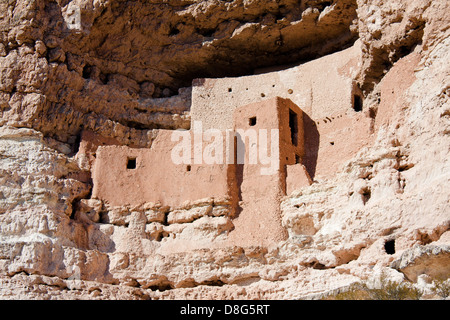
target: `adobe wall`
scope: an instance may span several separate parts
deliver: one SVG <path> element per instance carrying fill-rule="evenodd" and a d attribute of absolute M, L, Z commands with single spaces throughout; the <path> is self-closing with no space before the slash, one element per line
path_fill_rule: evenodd
<path fill-rule="evenodd" d="M 188 201 L 193 201 L 205 198 L 218 198 L 223 199 L 229 197 L 230 187 L 228 183 L 228 169 L 226 164 L 215 164 L 209 165 L 193 164 L 189 165 L 172 163 L 171 155 L 172 149 L 180 142 L 171 140 L 172 130 L 159 130 L 158 135 L 154 141 L 151 148 L 132 148 L 124 146 L 99 146 L 96 152 L 96 159 L 93 171 L 93 188 L 92 197 L 106 201 L 111 205 L 141 204 L 148 202 L 159 203 L 170 206 L 177 207 Z M 136 169 L 127 169 L 127 161 L 130 157 L 136 159 Z"/>
<path fill-rule="evenodd" d="M 275 129 L 279 130 L 279 165 L 283 176 L 281 181 L 285 180 L 285 173 L 284 166 L 299 164 L 303 163 L 303 159 L 305 156 L 304 133 L 304 122 L 302 110 L 289 99 L 276 97 L 270 99 L 237 108 L 234 113 L 234 130 L 238 129 L 247 130 L 252 128 L 257 130 L 262 129 L 268 129 L 268 139 L 270 139 L 270 129 Z M 295 137 L 297 144 L 293 144 L 291 133 L 291 124 L 290 113 L 295 114 L 295 122 L 296 132 Z M 249 125 L 249 118 L 256 117 L 256 125 L 253 126 Z M 305 182 L 310 180 L 308 176 L 301 180 Z M 285 191 L 284 181 L 282 188 Z"/>
<path fill-rule="evenodd" d="M 280 132 L 280 166 L 294 164 L 298 162 L 301 163 L 303 158 L 305 155 L 304 136 L 303 111 L 289 99 L 277 98 L 279 107 L 278 116 L 278 125 Z M 292 137 L 291 132 L 294 128 L 290 127 L 294 124 L 296 132 L 294 138 Z M 295 145 L 293 139 L 297 140 Z M 291 123 L 293 119 L 295 123 Z M 291 114 L 295 116 L 292 118 Z"/>
<path fill-rule="evenodd" d="M 338 172 L 346 161 L 350 160 L 355 153 L 365 146 L 371 144 L 373 121 L 365 108 L 359 112 L 354 110 L 354 95 L 362 96 L 354 82 L 360 61 L 360 44 L 358 40 L 353 46 L 347 49 L 286 70 L 241 77 L 214 79 L 198 79 L 193 82 L 191 114 L 191 121 L 202 121 L 204 129 L 211 128 L 225 129 L 233 127 L 233 112 L 239 107 L 264 101 L 275 97 L 288 98 L 303 111 L 304 145 L 303 162 L 310 177 L 315 180 L 329 178 Z"/>
<path fill-rule="evenodd" d="M 270 139 L 270 130 L 275 129 L 279 131 L 279 144 L 280 164 L 295 163 L 295 154 L 302 158 L 304 154 L 303 133 L 303 114 L 302 110 L 288 99 L 284 99 L 279 97 L 268 99 L 262 101 L 243 106 L 239 108 L 235 109 L 233 117 L 233 130 L 240 129 L 245 131 L 249 129 L 256 129 L 254 130 L 266 129 L 268 139 Z M 291 141 L 291 132 L 289 124 L 289 110 L 295 112 L 297 133 L 296 138 L 298 142 L 295 147 Z M 256 124 L 250 126 L 249 122 L 251 118 L 255 119 Z"/>
<path fill-rule="evenodd" d="M 195 130 L 183 131 L 190 138 L 189 147 L 191 152 L 189 164 L 174 164 L 172 157 L 173 148 L 180 146 L 179 140 L 171 141 L 175 131 L 160 129 L 150 148 L 132 148 L 115 144 L 107 145 L 116 141 L 105 140 L 91 133 L 83 133 L 79 153 L 86 153 L 95 159 L 92 172 L 93 184 L 92 198 L 104 200 L 108 206 L 134 206 L 153 203 L 175 209 L 202 199 L 225 199 L 228 219 L 232 218 L 232 227 L 226 239 L 225 245 L 268 245 L 286 239 L 287 234 L 281 223 L 280 204 L 282 197 L 295 186 L 303 186 L 312 183 L 305 171 L 301 163 L 296 164 L 304 154 L 302 110 L 289 100 L 277 97 L 238 108 L 234 113 L 234 129 L 253 129 L 260 135 L 259 129 L 266 129 L 268 142 L 272 143 L 270 129 L 276 129 L 279 133 L 277 142 L 278 157 L 272 159 L 277 165 L 277 169 L 271 174 L 262 174 L 261 169 L 270 165 L 258 164 L 248 164 L 248 156 L 245 164 L 205 164 L 205 159 L 199 164 L 195 164 L 196 134 Z M 223 161 L 227 159 L 226 144 L 230 142 L 223 131 L 219 131 L 223 140 Z M 296 146 L 292 142 L 291 125 L 296 127 Z M 202 141 L 202 156 L 207 148 L 211 146 L 210 141 Z M 163 228 L 165 232 L 154 235 L 156 240 L 171 232 Z M 172 223 L 174 214 L 170 213 L 167 218 L 167 223 Z M 198 247 L 189 242 L 182 247 Z M 132 167 L 127 168 L 130 159 L 134 161 Z M 250 147 L 245 140 L 247 156 Z M 256 118 L 254 123 L 249 122 L 249 118 Z M 269 146 L 269 157 L 273 157 Z M 170 247 L 173 252 L 179 249 Z"/>
<path fill-rule="evenodd" d="M 260 169 L 266 166 L 260 163 L 252 164 L 248 155 L 252 148 L 250 139 L 244 137 L 246 155 L 244 164 L 236 165 L 237 185 L 240 205 L 237 216 L 233 221 L 234 229 L 229 235 L 228 243 L 238 245 L 268 245 L 287 239 L 287 233 L 281 222 L 280 202 L 286 191 L 286 164 L 295 162 L 295 155 L 303 156 L 303 126 L 302 111 L 288 99 L 276 97 L 241 107 L 236 109 L 233 116 L 234 129 L 247 131 L 253 129 L 259 132 L 260 129 L 266 129 L 269 143 L 277 143 L 279 155 L 276 160 L 279 168 L 272 174 L 262 174 Z M 296 145 L 292 145 L 289 115 L 290 110 L 295 113 L 297 133 L 296 138 Z M 270 136 L 270 129 L 279 129 L 278 141 L 273 141 Z M 272 150 L 271 144 L 267 150 Z M 258 143 L 258 148 L 263 147 Z"/>
<path fill-rule="evenodd" d="M 233 127 L 233 113 L 236 108 L 253 103 L 276 97 L 289 98 L 313 119 L 322 119 L 351 109 L 352 103 L 353 80 L 359 62 L 360 44 L 358 40 L 353 46 L 347 49 L 300 65 L 289 69 L 261 74 L 247 76 L 212 79 L 197 79 L 193 81 L 191 116 L 191 120 L 202 121 L 205 128 L 213 128 L 224 129 Z"/>

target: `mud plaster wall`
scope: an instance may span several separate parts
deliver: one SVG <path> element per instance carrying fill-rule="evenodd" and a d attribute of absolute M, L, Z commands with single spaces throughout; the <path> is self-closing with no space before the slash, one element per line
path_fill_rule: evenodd
<path fill-rule="evenodd" d="M 175 207 L 204 198 L 227 199 L 232 205 L 229 215 L 233 220 L 234 229 L 227 240 L 228 244 L 266 245 L 286 238 L 287 234 L 281 223 L 280 202 L 286 191 L 286 168 L 301 160 L 304 152 L 303 141 L 303 126 L 302 111 L 288 99 L 284 99 L 277 97 L 236 109 L 234 117 L 234 129 L 255 129 L 258 147 L 255 151 L 258 155 L 258 164 L 249 163 L 250 140 L 243 137 L 245 145 L 245 164 L 197 164 L 193 163 L 176 165 L 172 162 L 171 153 L 178 141 L 171 141 L 174 131 L 160 130 L 151 148 L 133 148 L 116 145 L 105 146 L 100 142 L 95 154 L 95 161 L 93 173 L 93 197 L 105 201 L 110 205 L 120 205 L 149 203 L 158 203 Z M 262 174 L 261 169 L 270 165 L 260 163 L 259 153 L 261 129 L 266 129 L 268 141 L 268 154 L 276 168 L 271 174 Z M 295 176 L 291 175 L 291 182 L 295 185 L 311 183 L 304 171 Z M 83 150 L 97 141 L 90 134 L 83 134 L 84 138 L 93 142 L 82 141 L 81 145 Z M 271 139 L 271 129 L 279 130 L 276 142 Z M 188 132 L 191 142 L 195 141 L 195 131 Z M 278 150 L 278 156 L 272 155 L 272 143 Z M 223 144 L 228 143 L 229 137 L 223 134 Z M 295 145 L 292 140 L 292 131 L 295 126 Z M 203 142 L 203 152 L 209 144 Z M 195 149 L 195 143 L 191 143 L 191 152 Z M 226 156 L 225 147 L 222 155 Z"/>
<path fill-rule="evenodd" d="M 208 79 L 198 79 L 193 82 L 191 114 L 191 121 L 201 121 L 204 129 L 213 128 L 224 129 L 233 127 L 233 113 L 236 108 L 252 103 L 259 102 L 275 97 L 288 98 L 303 111 L 303 120 L 305 147 L 303 158 L 303 162 L 309 175 L 313 179 L 321 179 L 328 178 L 338 172 L 344 163 L 363 147 L 371 143 L 373 120 L 364 106 L 361 111 L 354 111 L 354 97 L 358 96 L 363 100 L 360 91 L 354 82 L 360 61 L 360 42 L 356 41 L 352 47 L 341 51 L 286 70 L 234 78 Z"/>
<path fill-rule="evenodd" d="M 359 40 L 351 48 L 284 70 L 247 76 L 212 79 L 197 79 L 193 81 L 191 115 L 191 120 L 202 121 L 205 128 L 215 128 L 222 129 L 231 128 L 233 124 L 233 113 L 236 108 L 266 99 L 276 97 L 289 98 L 313 119 L 317 120 L 340 113 L 351 108 L 353 84 L 359 62 L 360 48 Z"/>
<path fill-rule="evenodd" d="M 180 141 L 171 142 L 172 130 L 160 130 L 151 148 L 132 148 L 124 146 L 101 146 L 97 149 L 93 175 L 93 190 L 92 197 L 104 200 L 113 205 L 138 204 L 149 202 L 159 202 L 164 205 L 179 206 L 186 201 L 192 201 L 204 198 L 227 198 L 229 193 L 227 164 L 202 165 L 192 164 L 174 164 L 171 158 L 172 150 Z M 135 168 L 127 169 L 127 163 L 129 159 L 135 159 Z"/>
<path fill-rule="evenodd" d="M 118 145 L 115 141 L 104 140 L 90 132 L 83 132 L 78 157 L 82 161 L 88 161 L 88 165 L 93 167 L 93 197 L 107 200 L 111 205 L 130 204 L 136 204 L 146 202 L 160 202 L 165 205 L 179 205 L 185 201 L 192 201 L 207 197 L 234 197 L 236 167 L 223 164 L 195 164 L 194 159 L 195 137 L 193 131 L 189 132 L 191 147 L 191 163 L 175 165 L 171 159 L 173 149 L 180 141 L 172 141 L 172 135 L 174 131 L 160 129 L 158 135 L 150 148 L 133 148 Z M 235 129 L 240 128 L 246 130 L 250 128 L 267 130 L 268 146 L 268 156 L 271 157 L 270 148 L 270 129 L 279 129 L 279 158 L 274 159 L 280 169 L 275 174 L 279 175 L 281 171 L 285 179 L 285 164 L 294 164 L 302 158 L 304 153 L 303 142 L 303 128 L 302 111 L 288 99 L 275 98 L 236 109 L 235 122 Z M 292 145 L 291 130 L 289 124 L 289 110 L 295 111 L 297 146 Z M 230 137 L 223 133 L 223 162 L 229 157 L 226 150 Z M 254 126 L 249 125 L 249 120 L 253 116 L 256 122 Z M 203 141 L 203 152 L 210 142 Z M 285 191 L 284 181 L 281 188 Z M 268 168 L 270 164 L 260 166 Z"/>
<path fill-rule="evenodd" d="M 261 168 L 265 166 L 261 163 L 255 164 L 249 163 L 249 156 L 245 157 L 245 163 L 237 165 L 236 174 L 240 205 L 237 214 L 237 218 L 232 221 L 236 229 L 229 234 L 229 241 L 233 243 L 259 245 L 265 245 L 286 239 L 287 234 L 281 223 L 280 206 L 281 198 L 285 195 L 286 187 L 286 163 L 295 163 L 296 153 L 300 158 L 303 154 L 303 128 L 302 111 L 289 100 L 278 97 L 238 108 L 234 111 L 234 119 L 235 129 L 242 129 L 246 131 L 250 129 L 268 129 L 268 135 L 271 129 L 279 129 L 278 146 L 279 150 L 278 169 L 271 175 L 261 174 Z M 297 142 L 294 146 L 291 139 L 291 131 L 289 117 L 290 112 L 295 113 L 297 134 L 296 136 Z M 251 139 L 243 137 L 247 156 L 251 151 Z M 299 176 L 301 181 L 309 181 Z M 276 143 L 269 139 L 270 143 Z M 250 119 L 254 119 L 253 123 Z M 263 147 L 259 144 L 259 148 Z"/>

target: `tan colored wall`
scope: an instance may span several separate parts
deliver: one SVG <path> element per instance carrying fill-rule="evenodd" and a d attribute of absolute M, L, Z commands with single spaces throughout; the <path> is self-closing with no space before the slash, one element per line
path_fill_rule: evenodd
<path fill-rule="evenodd" d="M 199 79 L 194 82 L 192 93 L 191 121 L 202 121 L 203 128 L 215 128 L 224 129 L 233 127 L 233 111 L 248 104 L 262 102 L 278 96 L 290 100 L 302 110 L 304 134 L 304 149 L 302 162 L 311 178 L 316 180 L 329 178 L 336 174 L 341 169 L 345 162 L 349 160 L 363 147 L 371 144 L 373 121 L 365 108 L 362 112 L 356 112 L 353 108 L 353 95 L 360 92 L 354 82 L 360 61 L 360 44 L 358 40 L 352 47 L 347 49 L 286 70 L 242 77 L 215 79 Z M 287 124 L 281 120 L 280 129 Z M 295 164 L 290 158 L 287 164 Z"/>
<path fill-rule="evenodd" d="M 353 80 L 359 62 L 360 44 L 358 40 L 353 47 L 303 64 L 286 70 L 248 76 L 213 79 L 198 79 L 194 81 L 192 93 L 191 120 L 202 121 L 205 128 L 213 128 L 224 129 L 233 127 L 233 113 L 236 108 L 253 103 L 276 97 L 289 98 L 314 120 L 322 119 L 352 109 L 352 101 Z"/>
<path fill-rule="evenodd" d="M 234 129 L 253 129 L 260 135 L 260 129 L 267 129 L 269 143 L 271 143 L 270 129 L 280 130 L 277 143 L 279 156 L 273 159 L 279 168 L 271 175 L 262 174 L 261 168 L 268 165 L 248 164 L 248 156 L 245 164 L 194 164 L 195 134 L 191 129 L 188 133 L 191 139 L 191 164 L 173 164 L 171 156 L 173 148 L 180 142 L 171 142 L 174 131 L 166 130 L 159 130 L 151 148 L 133 148 L 117 145 L 103 145 L 107 142 L 88 134 L 82 135 L 87 141 L 81 141 L 82 151 L 96 155 L 93 170 L 93 198 L 101 199 L 112 205 L 135 205 L 151 202 L 175 207 L 204 198 L 228 199 L 232 208 L 229 214 L 234 226 L 227 239 L 226 245 L 267 245 L 286 239 L 287 234 L 281 223 L 280 204 L 282 198 L 286 193 L 286 189 L 307 185 L 311 182 L 302 164 L 295 164 L 296 154 L 302 157 L 304 153 L 302 110 L 289 100 L 277 97 L 235 109 L 234 117 Z M 292 144 L 289 116 L 290 109 L 297 115 L 297 146 Z M 136 159 L 136 169 L 126 169 L 127 160 L 131 158 Z M 256 116 L 256 124 L 251 127 L 248 120 Z M 225 134 L 221 131 L 224 145 L 228 142 Z M 203 141 L 203 152 L 210 143 Z M 246 155 L 250 149 L 246 140 Z"/>
<path fill-rule="evenodd" d="M 171 142 L 171 135 L 173 131 L 167 130 L 160 130 L 150 149 L 144 148 L 132 148 L 124 146 L 101 146 L 97 149 L 96 158 L 93 174 L 93 198 L 98 198 L 106 201 L 113 205 L 138 204 L 149 202 L 159 202 L 164 205 L 179 206 L 186 201 L 193 201 L 205 198 L 216 198 L 223 199 L 228 197 L 229 191 L 227 166 L 218 164 L 208 165 L 192 164 L 190 171 L 187 171 L 187 164 L 175 165 L 171 159 L 171 150 L 178 142 Z M 126 165 L 128 157 L 135 157 L 137 161 L 136 169 L 127 169 Z"/>
<path fill-rule="evenodd" d="M 234 113 L 234 121 L 235 129 L 252 130 L 268 129 L 268 135 L 271 129 L 279 129 L 279 140 L 277 141 L 279 149 L 279 156 L 276 160 L 279 165 L 278 170 L 272 175 L 261 174 L 262 164 L 251 164 L 247 156 L 243 165 L 236 165 L 237 186 L 240 206 L 237 217 L 233 221 L 235 228 L 229 235 L 229 242 L 233 244 L 246 245 L 267 245 L 286 239 L 287 234 L 281 223 L 280 202 L 286 191 L 286 162 L 295 161 L 295 153 L 302 155 L 303 151 L 302 111 L 289 100 L 277 97 L 237 108 Z M 289 108 L 297 113 L 298 141 L 297 147 L 292 145 L 289 124 Z M 248 124 L 251 117 L 256 117 L 256 123 L 253 127 Z M 247 155 L 250 148 L 248 139 L 245 146 Z"/>
<path fill-rule="evenodd" d="M 289 99 L 278 98 L 278 118 L 280 134 L 280 165 L 295 164 L 298 159 L 296 161 L 296 156 L 302 160 L 305 155 L 304 138 L 303 111 Z M 296 124 L 297 128 L 297 146 L 292 143 L 290 123 L 290 110 L 296 114 L 297 122 Z"/>
<path fill-rule="evenodd" d="M 301 159 L 305 154 L 304 143 L 303 118 L 303 111 L 289 99 L 276 97 L 240 107 L 234 111 L 234 130 L 238 129 L 247 130 L 252 128 L 257 130 L 262 129 L 267 129 L 269 138 L 271 129 L 275 129 L 279 130 L 280 162 L 281 165 L 290 164 L 295 164 L 296 159 L 294 155 L 298 155 Z M 293 145 L 291 139 L 291 131 L 289 123 L 289 110 L 291 110 L 296 114 L 297 120 L 297 146 Z M 257 120 L 256 126 L 249 126 L 249 119 L 256 116 Z"/>

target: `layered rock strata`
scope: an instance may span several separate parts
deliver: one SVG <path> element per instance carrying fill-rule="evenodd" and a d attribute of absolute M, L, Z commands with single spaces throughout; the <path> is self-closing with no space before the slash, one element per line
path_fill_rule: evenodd
<path fill-rule="evenodd" d="M 408 281 L 420 288 L 422 278 L 430 282 L 448 279 L 449 211 L 448 207 L 450 110 L 449 99 L 450 43 L 447 1 L 360 0 L 356 1 L 149 1 L 145 3 L 129 1 L 50 0 L 18 1 L 1 2 L 0 75 L 0 171 L 0 297 L 38 299 L 290 299 L 317 298 L 346 288 L 353 282 L 373 283 L 381 275 L 395 281 Z M 281 202 L 282 224 L 289 238 L 270 246 L 233 246 L 214 248 L 213 241 L 222 240 L 233 226 L 227 215 L 229 203 L 224 199 L 209 199 L 167 207 L 152 203 L 133 206 L 113 206 L 91 197 L 94 148 L 80 144 L 81 132 L 89 130 L 103 136 L 106 141 L 133 147 L 150 147 L 160 129 L 190 128 L 191 82 L 194 78 L 248 75 L 261 68 L 304 62 L 351 46 L 358 37 L 361 44 L 360 59 L 353 78 L 362 92 L 362 111 L 371 125 L 371 142 L 327 176 L 317 176 L 311 185 L 291 192 Z M 185 241 L 205 242 L 204 249 L 184 250 L 179 246 Z M 90 150 L 86 159 L 76 155 L 80 150 Z"/>

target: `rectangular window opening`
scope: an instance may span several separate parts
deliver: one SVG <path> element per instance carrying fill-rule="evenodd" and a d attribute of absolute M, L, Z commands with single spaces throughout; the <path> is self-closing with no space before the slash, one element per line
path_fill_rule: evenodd
<path fill-rule="evenodd" d="M 127 169 L 136 169 L 136 158 L 128 158 L 127 161 Z"/>
<path fill-rule="evenodd" d="M 256 119 L 257 121 L 256 117 L 252 117 L 250 118 L 249 119 L 249 125 L 251 126 L 255 126 L 256 124 Z"/>
<path fill-rule="evenodd" d="M 297 146 L 298 144 L 298 121 L 297 114 L 293 111 L 290 108 L 289 111 L 289 125 L 291 133 L 291 140 L 293 145 Z"/>

